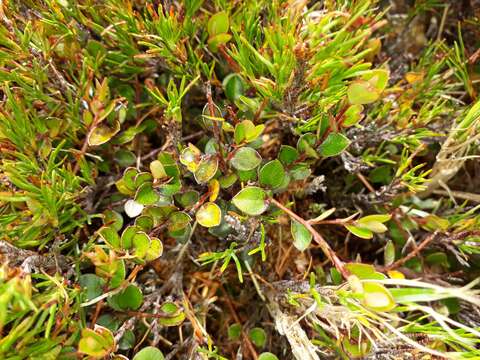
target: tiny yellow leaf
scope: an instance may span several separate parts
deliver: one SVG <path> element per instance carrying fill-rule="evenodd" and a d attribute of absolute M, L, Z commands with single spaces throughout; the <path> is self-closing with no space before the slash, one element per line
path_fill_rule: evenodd
<path fill-rule="evenodd" d="M 388 271 L 387 272 L 388 276 L 393 279 L 405 279 L 405 278 L 404 274 L 398 271 L 394 270 L 390 270 Z"/>
<path fill-rule="evenodd" d="M 213 202 L 217 199 L 218 195 L 219 195 L 220 185 L 219 181 L 216 179 L 212 179 L 211 181 L 210 179 L 208 186 L 210 195 L 209 198 L 210 201 Z"/>
<path fill-rule="evenodd" d="M 212 202 L 208 202 L 201 206 L 198 210 L 196 214 L 196 219 L 201 226 L 208 227 L 213 227 L 219 225 L 221 221 L 221 210 L 218 205 Z"/>

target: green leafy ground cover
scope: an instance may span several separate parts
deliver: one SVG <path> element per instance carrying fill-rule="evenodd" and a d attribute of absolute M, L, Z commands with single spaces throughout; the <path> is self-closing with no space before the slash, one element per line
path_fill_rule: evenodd
<path fill-rule="evenodd" d="M 478 1 L 381 1 L 372 0 L 266 1 L 19 0 L 0 1 L 0 359 L 263 359 L 480 359 L 480 316 L 479 277 L 480 235 L 478 146 L 479 142 L 480 17 Z"/>

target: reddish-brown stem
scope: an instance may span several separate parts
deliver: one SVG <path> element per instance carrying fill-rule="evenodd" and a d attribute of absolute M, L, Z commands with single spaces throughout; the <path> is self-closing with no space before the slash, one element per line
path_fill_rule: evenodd
<path fill-rule="evenodd" d="M 375 192 L 375 190 L 365 177 L 360 173 L 356 173 L 356 175 L 359 179 L 370 192 Z"/>
<path fill-rule="evenodd" d="M 235 61 L 226 51 L 224 46 L 222 44 L 219 48 L 220 53 L 224 58 L 227 62 L 232 70 L 235 72 L 240 72 L 240 68 L 238 64 Z"/>
<path fill-rule="evenodd" d="M 315 241 L 320 247 L 329 260 L 332 262 L 336 269 L 340 272 L 342 276 L 346 279 L 348 278 L 350 274 L 348 270 L 346 269 L 344 264 L 325 240 L 313 227 L 310 223 L 299 216 L 298 215 L 275 199 L 271 197 L 270 201 L 276 206 L 282 210 L 286 213 L 292 218 L 304 226 L 312 235 Z"/>
<path fill-rule="evenodd" d="M 422 250 L 430 243 L 437 238 L 437 235 L 439 235 L 439 231 L 435 231 L 435 232 L 431 234 L 427 237 L 406 256 L 396 261 L 390 265 L 383 268 L 388 271 L 389 270 L 395 269 L 405 264 L 409 260 L 419 255 Z M 475 231 L 464 231 L 454 234 L 448 235 L 448 240 L 450 241 L 463 239 L 469 236 L 476 236 L 480 235 L 480 231 L 473 230 Z"/>
<path fill-rule="evenodd" d="M 435 232 L 431 234 L 426 238 L 414 249 L 409 254 L 386 267 L 385 270 L 392 270 L 397 268 L 401 266 L 411 259 L 417 256 L 421 251 L 424 248 L 431 242 L 435 239 L 438 234 L 438 231 L 435 231 Z"/>
<path fill-rule="evenodd" d="M 256 123 L 260 117 L 262 112 L 265 108 L 267 105 L 269 101 L 269 99 L 267 96 L 262 102 L 260 106 L 257 110 L 254 116 L 253 122 Z"/>
<path fill-rule="evenodd" d="M 225 289 L 222 284 L 221 288 L 223 291 L 225 295 L 225 300 L 233 317 L 235 321 L 236 322 L 240 324 L 242 323 L 238 315 L 232 302 L 230 297 Z M 251 354 L 253 359 L 256 360 L 258 359 L 258 356 L 247 334 L 242 329 L 241 333 L 244 341 Z"/>
<path fill-rule="evenodd" d="M 123 311 L 122 313 L 127 315 L 131 317 L 146 318 L 152 318 L 159 319 L 163 319 L 168 317 L 168 315 L 151 313 L 146 312 L 132 311 Z"/>
<path fill-rule="evenodd" d="M 352 224 L 353 222 L 353 220 L 349 218 L 347 219 L 338 219 L 330 220 L 312 221 L 308 220 L 307 222 L 311 224 L 312 225 L 339 225 Z"/>
<path fill-rule="evenodd" d="M 223 172 L 226 172 L 227 168 L 223 155 L 221 151 L 222 145 L 220 129 L 216 120 L 212 120 L 215 139 L 217 140 L 218 147 L 217 155 L 219 162 L 221 168 Z M 206 89 L 206 94 L 210 116 L 213 118 L 215 117 L 215 106 L 212 99 L 211 88 L 210 82 L 207 82 Z"/>
<path fill-rule="evenodd" d="M 89 137 L 90 139 L 91 134 L 99 123 L 99 119 L 97 115 L 95 115 L 95 117 L 92 123 L 87 132 L 85 139 L 79 154 L 77 156 L 77 161 L 73 170 L 74 174 L 77 174 L 80 168 L 80 162 L 86 153 L 89 145 L 88 143 Z"/>
<path fill-rule="evenodd" d="M 93 329 L 95 325 L 98 318 L 103 307 L 103 299 L 96 304 L 96 306 L 95 311 L 91 321 L 91 325 Z"/>

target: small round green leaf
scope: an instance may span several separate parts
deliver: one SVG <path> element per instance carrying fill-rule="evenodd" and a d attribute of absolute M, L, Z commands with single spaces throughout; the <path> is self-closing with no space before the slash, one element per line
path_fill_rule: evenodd
<path fill-rule="evenodd" d="M 253 216 L 262 214 L 266 210 L 268 206 L 266 199 L 267 195 L 265 191 L 261 188 L 252 186 L 248 186 L 243 189 L 238 193 L 235 196 L 232 200 L 233 204 L 239 209 L 243 212 L 249 215 Z"/>
<path fill-rule="evenodd" d="M 180 309 L 174 302 L 164 302 L 161 307 L 161 311 L 170 316 L 175 315 L 177 314 Z"/>
<path fill-rule="evenodd" d="M 362 75 L 362 79 L 368 81 L 378 92 L 382 92 L 386 87 L 388 84 L 389 75 L 389 71 L 384 69 L 374 69 L 369 71 Z"/>
<path fill-rule="evenodd" d="M 173 213 L 172 213 L 169 218 L 169 222 L 168 229 L 170 232 L 176 232 L 184 229 L 188 226 L 191 221 L 191 219 L 189 215 L 184 212 L 178 211 Z"/>
<path fill-rule="evenodd" d="M 171 154 L 167 152 L 160 152 L 157 157 L 163 166 L 166 174 L 170 177 L 177 177 L 180 175 L 180 171 L 177 165 L 177 163 Z"/>
<path fill-rule="evenodd" d="M 230 187 L 231 186 L 237 181 L 238 177 L 236 174 L 232 173 L 231 174 L 225 175 L 221 177 L 218 179 L 220 184 L 221 188 L 225 189 Z"/>
<path fill-rule="evenodd" d="M 135 181 L 135 177 L 137 176 L 138 172 L 136 168 L 130 167 L 124 170 L 123 177 L 122 176 L 123 183 L 128 190 L 134 191 L 136 190 Z"/>
<path fill-rule="evenodd" d="M 146 182 L 141 185 L 138 189 L 136 193 L 135 200 L 138 203 L 144 205 L 152 205 L 156 203 L 160 198 L 159 194 L 154 190 L 151 182 Z"/>
<path fill-rule="evenodd" d="M 258 358 L 258 360 L 278 360 L 278 357 L 272 353 L 268 352 L 263 352 L 265 353 L 260 354 Z"/>
<path fill-rule="evenodd" d="M 188 168 L 188 170 L 193 172 L 197 169 L 201 154 L 200 152 L 196 147 L 192 146 L 189 146 L 182 150 L 182 151 L 179 158 L 180 162 Z"/>
<path fill-rule="evenodd" d="M 109 305 L 116 310 L 136 310 L 142 305 L 143 301 L 143 297 L 142 293 L 138 287 L 134 285 L 130 285 L 120 293 L 110 296 L 107 300 Z"/>
<path fill-rule="evenodd" d="M 289 172 L 293 180 L 303 180 L 309 177 L 311 173 L 311 169 L 310 168 L 307 164 L 303 163 L 299 163 L 292 166 L 291 170 Z"/>
<path fill-rule="evenodd" d="M 272 188 L 277 188 L 281 186 L 284 180 L 285 176 L 285 171 L 281 162 L 277 158 L 267 163 L 260 169 L 259 174 L 259 181 L 262 186 L 266 186 Z"/>
<path fill-rule="evenodd" d="M 139 351 L 134 357 L 133 360 L 164 360 L 164 356 L 162 352 L 158 349 L 154 347 L 150 346 L 148 346 Z"/>
<path fill-rule="evenodd" d="M 363 106 L 359 104 L 355 104 L 357 105 L 352 105 L 345 111 L 343 125 L 347 127 L 350 126 L 357 124 L 362 118 L 363 116 L 362 112 L 363 110 Z"/>
<path fill-rule="evenodd" d="M 249 331 L 249 336 L 252 342 L 259 348 L 261 348 L 265 346 L 267 338 L 266 332 L 261 328 L 257 327 L 253 328 Z"/>
<path fill-rule="evenodd" d="M 147 232 L 147 233 L 151 231 L 154 225 L 154 221 L 152 217 L 151 216 L 144 215 L 137 217 L 135 220 L 135 226 L 139 228 L 141 230 Z"/>
<path fill-rule="evenodd" d="M 199 193 L 194 190 L 190 190 L 179 194 L 174 195 L 175 201 L 179 203 L 178 204 L 184 208 L 186 208 L 194 205 L 199 199 Z"/>
<path fill-rule="evenodd" d="M 121 214 L 116 211 L 112 210 L 107 210 L 103 212 L 104 217 L 103 219 L 104 225 L 113 227 L 116 231 L 120 231 L 123 226 L 123 218 Z"/>
<path fill-rule="evenodd" d="M 291 231 L 294 241 L 294 246 L 300 251 L 302 251 L 306 250 L 309 246 L 311 242 L 313 237 L 312 235 L 305 226 L 298 222 L 292 219 L 291 224 Z"/>
<path fill-rule="evenodd" d="M 143 184 L 148 182 L 152 183 L 153 181 L 153 177 L 151 173 L 147 172 L 141 172 L 136 175 L 134 180 L 135 184 L 135 187 L 138 188 Z"/>
<path fill-rule="evenodd" d="M 95 127 L 88 135 L 88 144 L 91 146 L 97 146 L 103 144 L 107 142 L 117 134 L 120 129 L 120 123 L 116 121 L 112 129 L 104 124 L 100 124 Z"/>
<path fill-rule="evenodd" d="M 234 101 L 244 94 L 244 86 L 242 78 L 237 74 L 233 73 L 231 73 L 225 77 L 222 83 L 224 90 L 225 94 L 229 100 Z"/>
<path fill-rule="evenodd" d="M 130 151 L 122 149 L 120 149 L 115 153 L 114 158 L 117 163 L 122 167 L 125 167 L 134 165 L 136 161 L 136 157 L 134 153 Z"/>
<path fill-rule="evenodd" d="M 100 229 L 99 229 L 98 233 L 102 239 L 114 249 L 118 249 L 120 245 L 120 238 L 117 232 L 113 226 L 104 226 Z"/>
<path fill-rule="evenodd" d="M 139 227 L 133 226 L 128 226 L 122 232 L 120 245 L 122 249 L 127 250 L 131 248 L 133 243 L 133 238 L 136 233 L 140 231 Z"/>
<path fill-rule="evenodd" d="M 286 165 L 289 165 L 299 158 L 299 154 L 297 150 L 293 147 L 288 145 L 282 145 L 280 149 L 278 157 L 281 162 Z"/>
<path fill-rule="evenodd" d="M 90 356 L 96 358 L 102 358 L 106 356 L 113 351 L 115 347 L 115 343 L 113 335 L 111 331 L 101 326 L 95 325 L 95 329 L 84 328 L 81 333 L 81 338 L 78 345 L 78 350 L 79 352 Z"/>
<path fill-rule="evenodd" d="M 146 233 L 142 232 L 138 232 L 133 236 L 132 241 L 132 243 L 135 250 L 135 255 L 140 259 L 144 258 L 147 252 L 150 245 L 150 239 L 148 235 Z"/>
<path fill-rule="evenodd" d="M 158 258 L 162 255 L 163 251 L 163 245 L 161 241 L 157 238 L 151 238 L 150 244 L 148 249 L 145 255 L 145 260 L 148 261 L 152 261 Z"/>
<path fill-rule="evenodd" d="M 215 14 L 211 16 L 208 22 L 207 27 L 208 34 L 211 36 L 214 36 L 228 32 L 229 28 L 229 18 L 228 14 L 224 11 Z"/>
<path fill-rule="evenodd" d="M 116 288 L 121 285 L 121 284 L 125 278 L 126 273 L 125 266 L 125 262 L 122 260 L 116 260 L 105 266 L 107 266 L 110 273 L 111 275 L 113 271 L 113 275 L 111 277 L 109 283 L 109 287 L 113 289 Z M 97 267 L 98 271 L 99 267 Z"/>
<path fill-rule="evenodd" d="M 342 153 L 350 144 L 350 140 L 341 133 L 330 133 L 321 145 L 320 144 L 319 150 L 320 154 L 324 157 L 329 157 L 336 156 Z"/>
<path fill-rule="evenodd" d="M 186 316 L 183 310 L 174 303 L 172 302 L 166 302 L 161 306 L 161 310 L 167 317 L 159 319 L 159 323 L 164 326 L 178 326 L 184 321 Z"/>
<path fill-rule="evenodd" d="M 228 339 L 234 341 L 239 339 L 241 335 L 242 326 L 238 323 L 233 323 L 235 324 L 230 325 L 228 329 Z"/>
<path fill-rule="evenodd" d="M 99 296 L 103 293 L 103 287 L 105 283 L 104 279 L 94 274 L 82 274 L 79 278 L 79 282 L 80 286 L 84 291 L 86 298 L 85 300 L 88 301 L 93 299 Z"/>
<path fill-rule="evenodd" d="M 246 171 L 238 170 L 237 171 L 238 179 L 242 182 L 255 181 L 257 178 L 258 173 L 254 169 Z"/>
<path fill-rule="evenodd" d="M 297 150 L 301 153 L 303 153 L 313 158 L 318 158 L 318 154 L 314 148 L 315 145 L 317 140 L 317 136 L 315 134 L 311 133 L 308 133 L 304 134 L 298 139 L 297 144 Z"/>
<path fill-rule="evenodd" d="M 237 170 L 246 171 L 255 169 L 261 162 L 261 157 L 256 150 L 250 147 L 242 147 L 236 151 L 231 161 L 232 166 Z"/>

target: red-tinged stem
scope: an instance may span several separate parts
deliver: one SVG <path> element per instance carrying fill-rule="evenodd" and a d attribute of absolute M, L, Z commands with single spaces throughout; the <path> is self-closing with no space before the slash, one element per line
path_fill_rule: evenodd
<path fill-rule="evenodd" d="M 286 213 L 292 218 L 304 226 L 312 235 L 315 242 L 319 245 L 323 252 L 345 279 L 347 279 L 350 275 L 349 271 L 345 268 L 345 264 L 343 262 L 336 254 L 330 246 L 325 240 L 313 227 L 310 223 L 302 218 L 296 214 L 290 209 L 286 207 L 274 198 L 271 198 L 270 201 L 276 206 L 282 210 Z"/>

